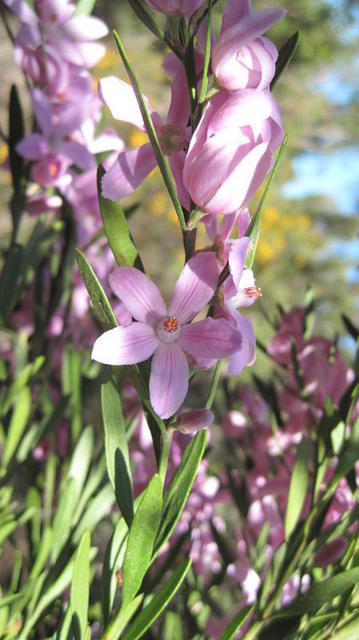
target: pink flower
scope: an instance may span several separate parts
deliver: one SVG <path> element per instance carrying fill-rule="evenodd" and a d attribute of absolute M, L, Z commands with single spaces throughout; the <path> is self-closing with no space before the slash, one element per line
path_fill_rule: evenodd
<path fill-rule="evenodd" d="M 268 87 L 275 73 L 275 64 L 278 54 L 276 48 L 271 41 L 260 36 L 286 14 L 283 9 L 263 9 L 252 13 L 249 0 L 228 0 L 223 16 L 221 31 L 212 48 L 211 65 L 213 73 L 219 86 L 229 91 L 234 91 L 247 88 L 254 89 L 264 89 Z"/>
<path fill-rule="evenodd" d="M 154 410 L 163 418 L 168 418 L 176 412 L 183 402 L 187 392 L 189 369 L 184 351 L 194 358 L 207 356 L 216 359 L 228 356 L 240 349 L 242 341 L 241 333 L 230 326 L 225 320 L 214 320 L 210 317 L 190 325 L 195 315 L 205 307 L 215 292 L 218 278 L 218 274 L 215 253 L 205 252 L 195 256 L 184 267 L 175 285 L 168 310 L 156 285 L 137 269 L 128 267 L 119 267 L 112 272 L 109 284 L 137 321 L 126 327 L 117 327 L 104 333 L 96 340 L 92 354 L 92 358 L 105 364 L 114 365 L 128 365 L 144 361 L 153 356 L 149 385 L 150 397 Z"/>
<path fill-rule="evenodd" d="M 154 8 L 168 15 L 181 15 L 190 16 L 203 4 L 204 0 L 147 0 L 148 4 Z"/>
<path fill-rule="evenodd" d="M 212 98 L 197 128 L 192 137 L 184 165 L 183 181 L 194 202 L 201 208 L 211 214 L 227 214 L 232 213 L 245 206 L 258 188 L 273 164 L 273 153 L 279 146 L 283 138 L 283 132 L 281 115 L 278 105 L 268 90 L 264 91 L 248 89 L 232 93 L 220 91 Z"/>
<path fill-rule="evenodd" d="M 175 81 L 172 86 L 174 91 L 168 117 L 168 121 L 165 125 L 160 116 L 152 110 L 147 100 L 147 106 L 150 112 L 156 132 L 164 154 L 168 156 L 172 172 L 176 182 L 179 200 L 185 207 L 189 209 L 189 197 L 183 185 L 182 175 L 186 149 L 188 145 L 186 126 L 190 112 L 187 91 L 182 90 L 182 101 L 178 105 L 177 98 L 178 94 Z M 102 196 L 114 200 L 122 199 L 134 191 L 157 165 L 156 159 L 151 144 L 147 143 L 141 146 L 124 151 L 120 154 L 102 179 Z M 145 129 L 141 113 L 131 86 L 118 78 L 110 76 L 99 80 L 99 96 L 110 110 L 112 115 L 115 119 L 130 123 L 142 131 Z M 176 69 L 173 60 L 167 60 L 167 67 L 183 88 L 184 73 Z"/>

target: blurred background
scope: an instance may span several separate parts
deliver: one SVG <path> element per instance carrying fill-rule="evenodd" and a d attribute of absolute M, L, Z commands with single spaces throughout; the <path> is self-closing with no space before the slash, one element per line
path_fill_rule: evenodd
<path fill-rule="evenodd" d="M 355 323 L 359 316 L 359 224 L 358 219 L 359 197 L 359 38 L 359 2 L 354 0 L 278 0 L 252 0 L 253 10 L 270 5 L 282 6 L 288 11 L 286 16 L 269 34 L 279 49 L 295 31 L 300 30 L 300 42 L 294 59 L 275 87 L 274 94 L 283 111 L 284 127 L 289 139 L 285 155 L 262 213 L 261 235 L 254 267 L 257 283 L 262 291 L 262 298 L 249 310 L 260 342 L 264 343 L 273 331 L 268 321 L 278 317 L 278 306 L 287 309 L 293 305 L 302 303 L 309 287 L 313 291 L 316 307 L 314 333 L 324 332 L 330 339 L 343 330 L 340 313 L 346 313 Z M 169 293 L 183 261 L 181 241 L 177 220 L 164 189 L 158 172 L 154 171 L 141 188 L 123 204 L 138 206 L 129 223 L 147 270 L 165 293 Z M 155 110 L 165 117 L 169 103 L 169 82 L 161 67 L 164 49 L 142 25 L 124 0 L 96 0 L 95 13 L 119 31 L 144 91 Z M 8 92 L 11 81 L 23 85 L 21 74 L 12 61 L 12 49 L 3 27 L 0 34 L 1 91 L 1 129 L 6 130 Z M 107 41 L 107 53 L 95 70 L 96 78 L 114 74 L 126 79 L 125 73 L 111 37 Z M 9 176 L 5 170 L 0 175 L 1 197 L 1 245 L 6 247 L 8 224 L 7 202 L 10 194 Z M 108 124 L 117 128 L 128 145 L 136 146 L 143 143 L 145 136 L 130 126 L 117 124 L 108 114 Z M 254 370 L 266 371 L 265 357 L 259 354 Z M 6 158 L 6 147 L 3 143 L 0 147 L 0 161 Z M 352 350 L 349 335 L 341 345 L 348 350 Z M 200 243 L 205 246 L 205 235 L 200 232 Z M 249 206 L 252 214 L 257 206 L 255 201 Z M 26 105 L 26 88 L 23 86 L 23 100 Z M 219 26 L 218 19 L 213 25 L 216 30 Z"/>

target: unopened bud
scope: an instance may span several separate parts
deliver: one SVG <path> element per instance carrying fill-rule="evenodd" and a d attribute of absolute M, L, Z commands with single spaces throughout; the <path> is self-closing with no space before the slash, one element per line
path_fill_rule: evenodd
<path fill-rule="evenodd" d="M 190 410 L 192 411 L 183 412 L 177 419 L 177 429 L 183 433 L 190 434 L 194 433 L 199 430 L 208 427 L 214 421 L 214 415 L 211 410 L 203 409 Z"/>

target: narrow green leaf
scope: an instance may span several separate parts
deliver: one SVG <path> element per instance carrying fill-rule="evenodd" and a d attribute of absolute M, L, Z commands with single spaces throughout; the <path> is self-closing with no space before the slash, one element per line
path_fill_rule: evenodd
<path fill-rule="evenodd" d="M 98 198 L 105 232 L 111 249 L 118 265 L 125 265 L 134 266 L 139 260 L 137 249 L 132 239 L 128 226 L 126 217 L 120 203 L 113 201 L 102 196 L 101 183 L 102 178 L 105 172 L 101 164 L 98 168 L 97 177 Z"/>
<path fill-rule="evenodd" d="M 126 607 L 136 594 L 141 586 L 143 578 L 148 568 L 151 561 L 153 546 L 160 522 L 162 505 L 162 484 L 159 476 L 156 473 L 152 478 L 138 506 L 129 532 L 123 566 L 122 607 Z"/>
<path fill-rule="evenodd" d="M 152 17 L 144 7 L 142 3 L 137 0 L 129 0 L 129 3 L 133 10 L 140 19 L 145 25 L 159 40 L 166 41 L 164 33 L 153 19 Z"/>
<path fill-rule="evenodd" d="M 191 565 L 191 559 L 188 559 L 175 571 L 159 592 L 155 594 L 149 603 L 140 613 L 136 618 L 134 622 L 124 636 L 122 640 L 137 640 L 142 637 L 145 632 L 162 612 L 176 592 L 180 586 Z"/>
<path fill-rule="evenodd" d="M 260 222 L 261 212 L 272 184 L 277 172 L 288 141 L 288 137 L 286 134 L 279 149 L 274 165 L 267 182 L 264 191 L 246 234 L 251 237 L 252 248 L 248 255 L 246 262 L 246 267 L 251 268 L 253 264 L 259 238 L 260 230 Z"/>
<path fill-rule="evenodd" d="M 90 465 L 93 450 L 94 436 L 92 427 L 88 426 L 82 433 L 77 443 L 71 459 L 70 466 L 67 475 L 68 479 L 74 478 L 78 497 L 79 497 L 86 479 Z"/>
<path fill-rule="evenodd" d="M 270 86 L 271 90 L 272 90 L 279 78 L 290 62 L 294 55 L 298 45 L 299 37 L 300 33 L 298 31 L 291 36 L 286 42 L 280 50 L 276 64 L 276 71 L 273 79 Z"/>
<path fill-rule="evenodd" d="M 205 101 L 207 92 L 208 80 L 208 73 L 211 51 L 211 18 L 212 0 L 209 0 L 208 5 L 208 15 L 206 35 L 205 49 L 205 53 L 201 85 L 199 101 L 199 104 L 201 104 Z"/>
<path fill-rule="evenodd" d="M 162 517 L 154 549 L 154 558 L 161 548 L 170 536 L 179 519 L 186 502 L 197 472 L 197 470 L 204 453 L 206 441 L 206 430 L 202 430 L 190 441 L 184 453 L 180 464 L 164 496 Z"/>
<path fill-rule="evenodd" d="M 359 568 L 354 568 L 338 574 L 321 582 L 315 583 L 303 594 L 299 595 L 291 604 L 281 610 L 275 617 L 280 618 L 290 616 L 298 616 L 316 611 L 326 604 L 331 604 L 334 598 L 341 595 L 358 583 L 359 579 Z"/>
<path fill-rule="evenodd" d="M 358 640 L 359 636 L 359 616 L 353 621 L 344 627 L 339 631 L 331 636 L 332 640 Z"/>
<path fill-rule="evenodd" d="M 359 328 L 355 325 L 353 323 L 349 317 L 342 313 L 341 317 L 346 329 L 348 332 L 357 343 L 359 339 Z"/>
<path fill-rule="evenodd" d="M 2 467 L 6 468 L 14 455 L 18 446 L 30 416 L 31 410 L 31 393 L 29 388 L 25 387 L 19 394 L 11 417 L 9 428 L 6 439 L 2 463 Z"/>
<path fill-rule="evenodd" d="M 307 438 L 303 437 L 299 444 L 290 482 L 285 520 L 285 537 L 287 541 L 295 528 L 301 513 L 307 492 L 308 486 L 308 465 L 310 457 L 310 444 Z"/>
<path fill-rule="evenodd" d="M 32 424 L 30 428 L 25 433 L 18 448 L 16 458 L 20 463 L 25 461 L 30 453 L 37 445 L 42 438 L 49 432 L 51 432 L 59 421 L 64 415 L 67 403 L 67 398 L 61 398 L 58 404 L 57 403 L 51 413 L 46 413 L 38 424 Z"/>
<path fill-rule="evenodd" d="M 177 196 L 177 191 L 176 187 L 167 158 L 163 154 L 153 123 L 150 113 L 147 107 L 136 77 L 127 56 L 118 33 L 114 30 L 113 34 L 123 63 L 129 78 L 139 106 L 146 130 L 150 140 L 158 165 L 178 218 L 182 231 L 186 231 L 186 224 L 182 208 Z"/>
<path fill-rule="evenodd" d="M 67 344 L 65 350 L 62 369 L 62 382 L 64 395 L 69 397 L 69 402 L 71 413 L 71 430 L 72 442 L 76 442 L 82 431 L 82 417 L 83 413 L 82 406 L 82 366 L 80 353 L 74 348 L 72 344 Z"/>
<path fill-rule="evenodd" d="M 77 528 L 73 536 L 73 540 L 74 544 L 77 544 L 86 529 L 94 530 L 99 523 L 107 516 L 110 514 L 115 502 L 115 498 L 111 486 L 107 485 L 100 490 L 100 491 L 88 504 L 87 508 L 81 519 Z"/>
<path fill-rule="evenodd" d="M 113 312 L 104 290 L 95 273 L 84 254 L 78 249 L 76 251 L 76 258 L 78 267 L 85 285 L 94 308 L 94 310 L 104 330 L 107 330 L 113 328 L 118 325 L 116 318 Z"/>
<path fill-rule="evenodd" d="M 37 578 L 40 574 L 48 558 L 51 551 L 52 541 L 53 537 L 53 533 L 51 527 L 47 527 L 42 535 L 41 542 L 35 561 L 33 565 L 29 576 L 29 580 Z"/>
<path fill-rule="evenodd" d="M 335 488 L 342 478 L 348 474 L 357 462 L 359 458 L 359 441 L 354 441 L 350 439 L 346 442 L 335 470 L 333 475 L 328 486 L 329 491 Z"/>
<path fill-rule="evenodd" d="M 72 615 L 72 624 L 74 635 L 77 640 L 82 640 L 85 634 L 87 628 L 90 580 L 90 548 L 91 540 L 89 531 L 85 531 L 82 538 L 76 553 L 73 570 L 70 599 Z"/>
<path fill-rule="evenodd" d="M 124 518 L 120 518 L 114 530 L 107 547 L 103 564 L 101 583 L 101 601 L 104 624 L 106 627 L 112 608 L 116 591 L 118 586 L 116 573 L 122 565 L 125 548 L 125 540 L 128 532 L 128 528 Z"/>
<path fill-rule="evenodd" d="M 28 383 L 30 379 L 36 375 L 43 365 L 45 361 L 44 356 L 38 356 L 33 362 L 28 364 L 21 370 L 16 372 L 16 377 L 11 385 L 7 395 L 1 406 L 1 414 L 6 415 L 15 399 L 17 395 Z"/>
<path fill-rule="evenodd" d="M 7 313 L 11 311 L 17 301 L 18 293 L 18 286 L 23 277 L 23 265 L 24 247 L 18 244 L 11 244 L 5 257 L 5 260 L 0 277 L 0 323 L 2 323 Z"/>
<path fill-rule="evenodd" d="M 122 632 L 140 605 L 143 599 L 143 594 L 140 594 L 135 598 L 124 608 L 121 607 L 108 629 L 107 628 L 104 636 L 105 640 L 116 640 L 120 637 Z"/>
<path fill-rule="evenodd" d="M 92 12 L 94 7 L 95 3 L 96 0 L 78 0 L 76 6 L 76 8 L 72 16 L 79 15 L 91 15 Z"/>
<path fill-rule="evenodd" d="M 72 624 L 72 614 L 71 609 L 69 601 L 66 607 L 63 612 L 62 619 L 61 617 L 60 625 L 57 630 L 55 635 L 54 640 L 71 640 L 72 636 L 72 632 L 71 628 Z"/>
<path fill-rule="evenodd" d="M 132 481 L 126 433 L 126 426 L 122 410 L 122 405 L 120 395 L 111 379 L 101 386 L 101 397 L 102 411 L 105 439 L 105 448 L 108 474 L 123 516 L 130 528 L 133 518 L 133 504 Z"/>
<path fill-rule="evenodd" d="M 248 605 L 239 611 L 239 612 L 226 627 L 222 633 L 220 640 L 232 640 L 236 633 L 244 623 L 247 619 L 253 609 L 253 605 Z"/>
<path fill-rule="evenodd" d="M 164 637 L 173 640 L 183 640 L 183 635 L 182 631 L 183 627 L 183 623 L 181 618 L 179 614 L 173 611 L 168 611 L 165 616 Z"/>
<path fill-rule="evenodd" d="M 53 522 L 53 539 L 52 552 L 51 556 L 53 561 L 56 560 L 63 547 L 68 539 L 71 530 L 73 517 L 75 511 L 78 498 L 78 492 L 75 478 L 73 477 L 66 480 L 66 485 L 59 498 L 58 505 Z"/>

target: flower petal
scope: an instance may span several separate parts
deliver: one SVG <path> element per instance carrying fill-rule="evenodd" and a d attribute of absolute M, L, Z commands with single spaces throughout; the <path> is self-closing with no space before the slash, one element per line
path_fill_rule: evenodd
<path fill-rule="evenodd" d="M 105 332 L 95 342 L 92 352 L 92 359 L 104 364 L 113 365 L 130 365 L 147 360 L 154 352 L 159 343 L 152 327 L 142 323 L 134 323 L 125 327 L 120 326 Z"/>
<path fill-rule="evenodd" d="M 141 130 L 145 131 L 143 120 L 133 89 L 129 84 L 118 78 L 113 76 L 101 78 L 98 84 L 98 91 L 100 99 L 104 102 L 111 112 L 112 116 L 117 120 L 123 121 L 132 124 Z M 152 111 L 147 99 L 145 98 L 147 108 Z"/>
<path fill-rule="evenodd" d="M 177 344 L 186 351 L 191 356 L 195 358 L 204 358 L 209 359 L 214 358 L 219 359 L 231 355 L 240 349 L 242 344 L 242 336 L 240 332 L 224 319 L 217 319 L 207 318 L 193 324 L 186 325 L 182 328 L 182 332 Z"/>
<path fill-rule="evenodd" d="M 114 292 L 125 305 L 135 319 L 139 321 L 153 326 L 163 317 L 167 315 L 166 306 L 159 290 L 155 284 L 151 281 L 138 269 L 130 267 L 118 267 L 111 272 L 109 279 L 110 285 Z"/>
<path fill-rule="evenodd" d="M 156 351 L 152 360 L 149 386 L 151 403 L 154 409 L 159 416 L 164 419 L 169 417 L 177 411 L 183 402 L 187 393 L 189 369 L 186 357 L 181 348 L 175 343 L 160 343 Z"/>
<path fill-rule="evenodd" d="M 156 160 L 152 148 L 150 144 L 146 144 L 140 147 L 128 150 L 120 154 L 112 166 L 102 178 L 102 195 L 106 198 L 114 200 L 122 199 L 134 191 L 156 165 Z"/>
<path fill-rule="evenodd" d="M 216 257 L 214 252 L 203 252 L 198 254 L 189 260 L 184 267 L 175 285 L 169 306 L 169 314 L 175 316 L 181 324 L 188 322 L 200 311 L 205 307 L 215 292 L 218 280 L 218 271 Z"/>
<path fill-rule="evenodd" d="M 250 237 L 243 237 L 232 241 L 230 249 L 229 258 L 229 267 L 231 275 L 233 279 L 234 285 L 238 288 L 243 271 L 247 254 L 248 248 L 250 241 Z"/>

